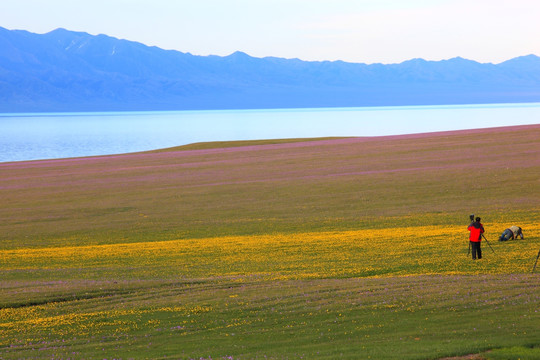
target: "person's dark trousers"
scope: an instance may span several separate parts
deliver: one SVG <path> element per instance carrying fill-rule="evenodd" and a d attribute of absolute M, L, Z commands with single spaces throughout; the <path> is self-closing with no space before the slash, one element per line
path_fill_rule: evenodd
<path fill-rule="evenodd" d="M 477 242 L 471 241 L 472 255 L 472 259 L 481 259 L 482 257 L 481 251 L 480 242 Z"/>

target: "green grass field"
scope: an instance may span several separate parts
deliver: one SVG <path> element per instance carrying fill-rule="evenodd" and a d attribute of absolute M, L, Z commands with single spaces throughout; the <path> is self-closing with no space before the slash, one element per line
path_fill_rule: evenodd
<path fill-rule="evenodd" d="M 145 153 L 101 157 L 9 163 L 0 164 L 0 272 L 0 359 L 313 359 L 540 359 L 540 267 L 532 273 L 540 242 L 540 126 L 517 127 L 379 138 L 340 138 L 199 144 Z M 468 225 L 471 212 L 482 217 L 490 247 L 483 242 L 483 259 L 472 262 L 468 253 Z M 526 240 L 497 242 L 500 233 L 513 223 L 522 226 Z"/>

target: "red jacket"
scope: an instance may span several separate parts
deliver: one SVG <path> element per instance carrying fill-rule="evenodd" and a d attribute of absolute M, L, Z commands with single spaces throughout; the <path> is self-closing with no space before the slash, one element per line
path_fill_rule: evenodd
<path fill-rule="evenodd" d="M 474 222 L 469 225 L 468 229 L 470 232 L 470 241 L 476 242 L 480 242 L 481 241 L 482 233 L 484 233 L 484 229 L 482 224 L 478 222 Z"/>

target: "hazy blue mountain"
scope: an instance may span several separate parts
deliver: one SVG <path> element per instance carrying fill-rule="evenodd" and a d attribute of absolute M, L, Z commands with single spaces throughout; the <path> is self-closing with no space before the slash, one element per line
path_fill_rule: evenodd
<path fill-rule="evenodd" d="M 540 57 L 533 55 L 515 58 L 499 64 L 484 64 L 458 57 L 442 61 L 430 61 L 414 59 L 398 64 L 363 64 L 334 61 L 313 62 L 272 57 L 255 58 L 239 51 L 227 56 L 195 56 L 188 53 L 166 50 L 103 35 L 94 36 L 86 33 L 58 29 L 46 34 L 34 34 L 26 31 L 8 30 L 0 27 L 0 112 L 193 109 L 360 106 L 517 102 L 540 102 Z"/>

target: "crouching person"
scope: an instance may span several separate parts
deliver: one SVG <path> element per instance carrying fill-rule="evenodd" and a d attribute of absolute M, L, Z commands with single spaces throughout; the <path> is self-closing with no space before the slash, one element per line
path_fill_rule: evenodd
<path fill-rule="evenodd" d="M 504 230 L 499 239 L 499 241 L 506 241 L 510 240 L 517 239 L 518 235 L 521 239 L 524 239 L 522 228 L 517 226 L 512 226 Z"/>

